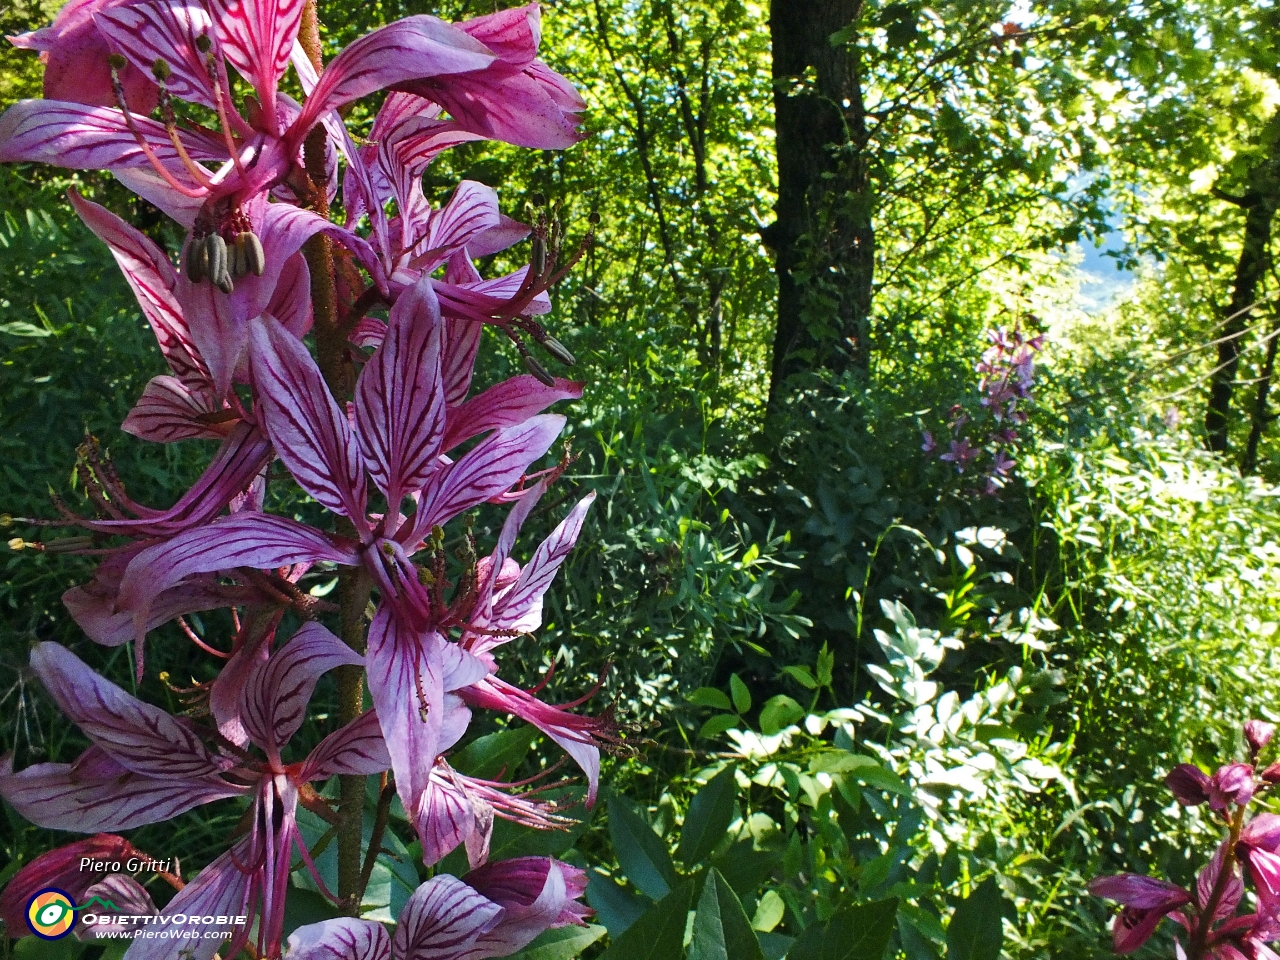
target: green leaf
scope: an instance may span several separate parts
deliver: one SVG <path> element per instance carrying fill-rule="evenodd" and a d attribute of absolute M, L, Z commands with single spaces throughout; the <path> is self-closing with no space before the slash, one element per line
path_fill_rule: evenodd
<path fill-rule="evenodd" d="M 689 956 L 690 960 L 764 960 L 760 945 L 738 898 L 718 871 L 712 867 L 705 882 L 694 920 L 692 945 Z"/>
<path fill-rule="evenodd" d="M 508 960 L 571 960 L 606 934 L 605 927 L 597 925 L 581 927 L 571 925 L 557 929 L 547 930 L 517 954 L 512 955 Z"/>
<path fill-rule="evenodd" d="M 955 910 L 947 929 L 947 960 L 999 960 L 1003 941 L 1003 926 L 1002 921 L 1004 901 L 995 878 L 990 877 L 980 885 Z"/>
<path fill-rule="evenodd" d="M 624 874 L 641 891 L 655 900 L 663 899 L 676 886 L 676 873 L 665 842 L 657 835 L 646 821 L 625 798 L 614 796 L 608 802 L 609 828 L 615 854 Z"/>
<path fill-rule="evenodd" d="M 604 952 L 598 960 L 674 960 L 681 957 L 689 909 L 693 896 L 693 883 L 686 881 L 653 906 Z"/>
<path fill-rule="evenodd" d="M 708 719 L 699 730 L 698 736 L 702 738 L 708 738 L 716 736 L 739 725 L 741 719 L 735 714 L 725 714 L 716 715 Z"/>
<path fill-rule="evenodd" d="M 475 740 L 451 759 L 451 765 L 464 774 L 481 779 L 493 780 L 505 775 L 509 778 L 511 773 L 525 757 L 537 734 L 536 727 L 527 725 L 483 736 Z"/>
<path fill-rule="evenodd" d="M 783 673 L 791 677 L 807 689 L 812 690 L 817 688 L 819 684 L 815 679 L 812 672 L 808 666 L 789 666 L 783 668 Z"/>
<path fill-rule="evenodd" d="M 592 871 L 589 876 L 586 897 L 588 903 L 596 913 L 596 917 L 607 929 L 610 937 L 616 940 L 622 933 L 643 915 L 652 904 L 650 899 L 630 892 L 621 885 L 598 871 Z"/>
<path fill-rule="evenodd" d="M 692 692 L 686 697 L 687 701 L 697 706 L 709 707 L 724 711 L 729 711 L 733 708 L 728 696 L 720 690 L 710 687 L 700 687 Z"/>
<path fill-rule="evenodd" d="M 816 677 L 818 685 L 823 687 L 828 686 L 832 683 L 834 669 L 835 657 L 829 650 L 825 642 L 818 655 Z"/>
<path fill-rule="evenodd" d="M 760 730 L 766 735 L 772 735 L 801 719 L 805 714 L 805 709 L 796 701 L 787 695 L 776 695 L 768 700 L 762 709 L 760 715 Z"/>
<path fill-rule="evenodd" d="M 0 333 L 21 337 L 32 338 L 44 338 L 52 335 L 51 331 L 24 321 L 15 321 L 0 325 Z"/>
<path fill-rule="evenodd" d="M 785 914 L 785 903 L 775 890 L 768 890 L 760 899 L 751 922 L 752 928 L 759 932 L 771 932 L 781 921 Z"/>
<path fill-rule="evenodd" d="M 682 863 L 688 867 L 701 861 L 707 857 L 726 833 L 736 814 L 736 796 L 735 767 L 729 766 L 714 777 L 698 791 L 690 803 L 683 826 L 677 852 Z"/>
<path fill-rule="evenodd" d="M 752 702 L 750 693 L 746 685 L 735 672 L 730 678 L 730 688 L 734 707 L 740 715 L 750 710 Z"/>
<path fill-rule="evenodd" d="M 787 954 L 788 960 L 881 960 L 895 928 L 897 911 L 897 900 L 886 900 L 843 908 L 835 913 L 827 923 L 810 925 Z"/>

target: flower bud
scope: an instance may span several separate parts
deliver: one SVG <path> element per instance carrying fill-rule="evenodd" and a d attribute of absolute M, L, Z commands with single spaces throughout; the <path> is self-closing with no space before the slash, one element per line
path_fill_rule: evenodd
<path fill-rule="evenodd" d="M 1255 787 L 1252 766 L 1238 763 L 1224 766 L 1218 769 L 1208 782 L 1209 807 L 1220 812 L 1225 811 L 1230 804 L 1244 806 L 1252 798 Z"/>
<path fill-rule="evenodd" d="M 1259 720 L 1250 720 L 1244 724 L 1244 736 L 1249 745 L 1252 752 L 1255 756 L 1271 741 L 1275 731 L 1275 725 Z"/>
<path fill-rule="evenodd" d="M 1280 783 L 1280 762 L 1270 764 L 1260 775 L 1261 779 L 1266 782 L 1271 784 Z"/>
<path fill-rule="evenodd" d="M 1165 778 L 1165 783 L 1174 795 L 1177 802 L 1184 806 L 1195 806 L 1206 802 L 1209 798 L 1208 787 L 1210 778 L 1198 768 L 1190 764 L 1181 764 L 1173 769 Z"/>

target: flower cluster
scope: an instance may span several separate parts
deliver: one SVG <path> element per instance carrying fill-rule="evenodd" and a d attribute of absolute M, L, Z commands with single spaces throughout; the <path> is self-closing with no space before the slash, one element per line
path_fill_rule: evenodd
<path fill-rule="evenodd" d="M 1250 752 L 1249 762 L 1229 763 L 1210 775 L 1187 763 L 1174 768 L 1164 780 L 1179 804 L 1189 807 L 1207 805 L 1226 834 L 1206 866 L 1200 869 L 1192 892 L 1163 879 L 1131 874 L 1098 877 L 1088 884 L 1089 893 L 1118 902 L 1122 907 L 1113 924 L 1113 947 L 1118 954 L 1132 954 L 1152 936 L 1161 920 L 1168 916 L 1185 930 L 1186 938 L 1175 941 L 1178 960 L 1280 960 L 1268 944 L 1280 940 L 1280 815 L 1251 812 L 1249 806 L 1280 783 L 1280 763 L 1264 764 L 1259 757 L 1274 735 L 1274 725 L 1256 720 L 1245 723 L 1244 736 Z M 1246 879 L 1252 883 L 1253 903 L 1245 903 Z"/>
<path fill-rule="evenodd" d="M 1010 330 L 1001 328 L 985 333 L 990 344 L 975 369 L 982 376 L 979 385 L 981 413 L 973 416 L 958 404 L 950 409 L 947 424 L 951 437 L 945 450 L 941 449 L 931 430 L 923 431 L 922 451 L 936 454 L 939 460 L 950 464 L 962 475 L 973 465 L 983 465 L 981 492 L 994 496 L 1010 480 L 1016 461 L 1014 454 L 1019 438 L 1018 427 L 1026 422 L 1027 414 L 1021 407 L 1030 399 L 1034 376 L 1034 360 L 1044 344 L 1044 335 L 1028 337 L 1018 329 Z M 977 426 L 983 437 L 975 441 L 971 432 Z"/>
<path fill-rule="evenodd" d="M 122 428 L 150 441 L 212 440 L 218 447 L 202 477 L 167 510 L 136 503 L 90 437 L 77 471 L 97 515 L 83 518 L 55 499 L 61 519 L 30 522 L 82 534 L 15 545 L 98 556 L 93 580 L 66 593 L 63 602 L 91 640 L 112 647 L 134 640 L 140 677 L 148 633 L 175 619 L 199 649 L 224 661 L 215 679 L 196 688 L 194 713 L 178 718 L 131 695 L 55 643 L 35 647 L 30 668 L 92 744 L 76 761 L 14 769 L 12 756 L 0 760 L 0 795 L 32 823 L 94 835 L 170 819 L 202 804 L 237 799 L 247 810 L 229 849 L 187 884 L 160 913 L 245 916 L 223 954 L 234 957 L 251 939 L 259 957 L 282 955 L 285 899 L 295 854 L 325 890 L 296 821 L 299 804 L 337 825 L 342 818 L 315 786 L 333 776 L 389 775 L 418 836 L 427 867 L 464 845 L 472 870 L 461 879 L 437 875 L 414 893 L 391 940 L 378 924 L 343 919 L 298 930 L 287 942 L 299 957 L 395 955 L 400 960 L 503 957 L 549 927 L 582 922 L 583 873 L 546 857 L 488 863 L 489 839 L 495 816 L 547 830 L 567 823 L 539 789 L 469 778 L 447 760 L 477 708 L 503 711 L 537 726 L 585 771 L 588 805 L 597 791 L 600 750 L 620 744 L 611 717 L 587 718 L 499 679 L 497 649 L 540 626 L 543 596 L 578 536 L 592 497 L 582 499 L 522 567 L 511 555 L 522 524 L 568 463 L 536 472 L 565 423 L 546 408 L 581 394 L 582 384 L 551 376 L 524 344 L 525 335 L 565 365 L 574 357 L 533 318 L 550 310 L 547 291 L 563 274 L 559 223 L 523 225 L 501 214 L 492 188 L 465 180 L 439 209 L 422 194 L 422 172 L 444 149 L 485 138 L 547 150 L 575 143 L 583 102 L 568 82 L 537 59 L 540 15 L 536 4 L 454 24 L 414 15 L 360 37 L 321 69 L 298 41 L 309 0 L 71 0 L 51 26 L 15 40 L 46 60 L 45 99 L 20 102 L 0 116 L 0 159 L 109 171 L 187 230 L 179 267 L 142 232 L 73 191 L 71 204 L 113 253 L 155 335 L 170 372 L 150 381 Z M 362 670 L 373 709 L 355 710 L 308 752 L 293 743 L 321 675 Z M 338 575 L 365 592 L 343 614 L 375 609 L 366 637 L 331 633 L 319 620 L 336 607 L 306 591 L 303 576 Z M 524 357 L 529 373 L 473 392 L 473 371 L 485 324 L 504 332 Z M 333 521 L 317 527 L 265 511 L 275 459 Z M 510 505 L 493 551 L 481 557 L 465 515 L 485 502 Z M 486 281 L 472 260 L 532 238 L 529 266 Z M 389 89 L 362 147 L 344 127 L 342 107 Z M 185 615 L 226 607 L 235 630 L 227 650 L 194 632 Z M 130 945 L 129 960 L 176 956 L 180 942 L 146 938 Z M 72 860 L 65 853 L 33 863 L 12 882 L 20 890 Z M 290 66 L 307 98 L 300 104 L 279 89 Z M 286 611 L 306 621 L 290 638 L 276 636 Z M 199 940 L 191 960 L 209 960 L 222 944 Z M 359 891 L 329 895 L 345 910 L 357 907 Z M 327 209 L 340 194 L 346 222 L 331 222 Z M 315 327 L 317 357 L 303 338 Z M 104 833 L 87 844 L 124 842 Z"/>

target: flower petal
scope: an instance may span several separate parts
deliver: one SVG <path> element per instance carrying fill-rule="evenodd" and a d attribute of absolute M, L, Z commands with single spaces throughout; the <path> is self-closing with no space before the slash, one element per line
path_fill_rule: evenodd
<path fill-rule="evenodd" d="M 338 774 L 370 775 L 388 770 L 392 764 L 376 711 L 369 710 L 340 729 L 324 738 L 312 751 L 304 763 L 299 779 L 303 781 L 322 779 Z"/>
<path fill-rule="evenodd" d="M 305 6 L 305 0 L 210 0 L 223 50 L 228 60 L 255 87 L 260 103 L 266 105 L 275 104 L 278 82 L 286 70 Z M 271 134 L 278 135 L 273 111 L 265 111 Z"/>
<path fill-rule="evenodd" d="M 487 898 L 503 907 L 501 922 L 480 937 L 477 945 L 486 951 L 486 956 L 507 956 L 520 950 L 545 930 L 572 924 L 582 925 L 589 910 L 577 901 L 586 891 L 586 876 L 583 871 L 555 859 L 539 857 L 523 857 L 489 863 L 465 875 L 463 880 Z"/>
<path fill-rule="evenodd" d="M 323 626 L 315 622 L 304 624 L 287 644 L 273 654 L 265 667 L 253 673 L 247 681 L 241 695 L 241 721 L 250 739 L 271 754 L 276 754 L 289 741 L 305 719 L 307 707 L 319 678 L 325 673 L 342 665 L 363 666 L 363 658 Z"/>
<path fill-rule="evenodd" d="M 563 428 L 564 418 L 557 415 L 541 415 L 530 418 L 522 423 L 496 431 L 456 462 L 434 473 L 423 491 L 414 524 L 412 542 L 420 538 L 436 524 L 442 524 L 477 505 L 504 493 L 523 476 L 527 468 L 546 453 Z"/>
<path fill-rule="evenodd" d="M 350 518 L 359 529 L 366 525 L 364 469 L 347 418 L 339 408 L 307 348 L 273 319 L 263 318 L 251 326 L 250 347 L 253 387 L 262 422 L 278 453 L 298 483 L 321 504 Z"/>
<path fill-rule="evenodd" d="M 443 327 L 431 281 L 425 278 L 413 287 L 403 292 L 390 313 L 388 333 L 362 372 L 355 393 L 355 414 L 360 447 L 374 482 L 387 497 L 389 510 L 397 514 L 403 497 L 420 489 L 437 466 L 445 424 L 445 400 L 441 382 L 441 344 Z"/>
<path fill-rule="evenodd" d="M 222 407 L 210 387 L 193 389 L 189 384 L 175 376 L 157 376 L 150 380 L 141 397 L 121 425 L 121 430 L 143 439 L 164 443 L 188 439 L 221 439 L 223 434 L 208 424 L 207 417 L 220 411 Z"/>
<path fill-rule="evenodd" d="M 165 590 L 191 574 L 212 572 L 243 566 L 267 570 L 294 563 L 323 561 L 354 566 L 359 558 L 353 549 L 319 531 L 287 518 L 253 513 L 241 513 L 221 518 L 142 551 L 129 564 L 122 579 L 118 603 L 118 609 L 134 612 L 136 628 L 143 636 L 153 602 Z"/>
<path fill-rule="evenodd" d="M 37 645 L 31 652 L 30 666 L 60 709 L 94 742 L 128 770 L 145 776 L 180 779 L 216 777 L 222 772 L 223 766 L 187 723 L 137 699 L 98 675 L 72 653 L 56 643 L 46 642 Z"/>
<path fill-rule="evenodd" d="M 351 43 L 327 65 L 319 83 L 308 98 L 302 115 L 290 132 L 300 140 L 323 114 L 376 91 L 410 79 L 464 73 L 485 68 L 495 59 L 485 46 L 455 27 L 431 16 L 419 15 L 405 18 L 375 30 Z"/>
<path fill-rule="evenodd" d="M 175 895 L 160 913 L 161 917 L 189 916 L 246 916 L 250 914 L 250 877 L 237 866 L 236 861 L 250 862 L 249 840 L 242 840 L 234 847 L 209 864 L 198 876 Z M 128 960 L 168 960 L 181 954 L 183 960 L 211 960 L 224 941 L 213 939 L 182 940 L 148 939 L 139 937 L 133 940 L 124 956 Z M 235 932 L 241 937 L 247 934 L 247 923 Z M 222 929 L 235 929 L 238 925 L 227 923 Z"/>
<path fill-rule="evenodd" d="M 547 386 L 531 375 L 520 375 L 497 384 L 448 411 L 447 427 L 442 448 L 445 452 L 466 440 L 485 432 L 522 423 L 559 400 L 579 398 L 584 384 L 557 378 L 554 386 Z M 466 322 L 454 321 L 456 327 Z"/>
<path fill-rule="evenodd" d="M 95 14 L 94 21 L 98 28 L 141 73 L 150 73 L 158 60 L 168 64 L 169 72 L 165 85 L 169 94 L 182 100 L 198 103 L 211 109 L 215 107 L 213 88 L 204 57 L 196 47 L 197 38 L 203 36 L 215 44 L 211 53 L 216 57 L 222 55 L 217 48 L 213 21 L 206 10 L 197 3 L 174 0 L 133 0 Z"/>
<path fill-rule="evenodd" d="M 168 820 L 204 803 L 241 794 L 244 790 L 223 782 L 206 780 L 188 782 L 142 776 L 124 769 L 99 747 L 92 747 L 73 764 L 49 763 L 34 765 L 14 774 L 11 755 L 0 760 L 0 794 L 23 818 L 40 827 L 88 833 L 123 830 Z"/>
<path fill-rule="evenodd" d="M 23 100 L 15 104 L 0 117 L 0 162 L 42 162 L 68 169 L 114 169 L 151 166 L 119 109 L 52 100 Z M 163 125 L 144 116 L 134 115 L 133 122 L 159 161 L 180 181 L 189 179 Z M 213 150 L 205 140 L 180 129 L 178 134 L 191 158 L 197 162 L 220 163 L 227 158 L 224 151 Z"/>
<path fill-rule="evenodd" d="M 478 938 L 495 927 L 501 918 L 502 908 L 481 895 L 473 888 L 453 876 L 441 874 L 421 885 L 409 899 L 401 913 L 392 944 L 393 955 L 400 960 L 475 960 L 490 955 L 473 950 Z"/>
<path fill-rule="evenodd" d="M 382 924 L 350 918 L 338 918 L 299 927 L 288 937 L 286 957 L 290 960 L 391 960 L 391 938 Z"/>
<path fill-rule="evenodd" d="M 74 189 L 68 191 L 68 197 L 79 218 L 108 246 L 135 295 L 145 317 L 153 330 L 165 360 L 175 375 L 192 386 L 209 382 L 209 373 L 197 350 L 181 306 L 172 294 L 177 277 L 166 254 L 145 235 L 103 207 L 85 199 Z"/>
<path fill-rule="evenodd" d="M 596 497 L 592 491 L 579 502 L 571 512 L 539 546 L 523 570 L 517 583 L 494 600 L 488 625 L 491 629 L 530 632 L 541 624 L 542 598 L 554 578 L 559 567 L 567 557 L 576 542 L 587 512 Z"/>

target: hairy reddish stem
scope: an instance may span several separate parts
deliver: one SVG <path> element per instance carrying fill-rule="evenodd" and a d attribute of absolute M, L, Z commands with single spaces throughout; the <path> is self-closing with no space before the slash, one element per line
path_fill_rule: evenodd
<path fill-rule="evenodd" d="M 329 238 L 318 232 L 303 248 L 308 265 L 318 364 L 328 386 L 341 404 L 352 396 L 354 379 L 344 334 L 337 315 L 334 259 Z M 357 916 L 362 895 L 362 837 L 365 777 L 346 775 L 340 777 L 337 832 L 338 894 L 350 915 Z M 371 591 L 371 582 L 359 567 L 340 571 L 338 588 L 340 636 L 354 651 L 365 652 L 365 611 Z M 316 212 L 328 219 L 329 210 L 325 184 L 325 131 L 319 124 L 309 134 L 304 145 L 304 163 L 313 188 L 310 200 Z M 337 669 L 339 724 L 346 724 L 360 715 L 363 709 L 363 669 L 345 666 Z M 323 69 L 317 0 L 307 0 L 299 33 L 299 42 L 319 74 Z M 353 538 L 355 531 L 349 519 L 337 518 L 336 533 Z"/>

